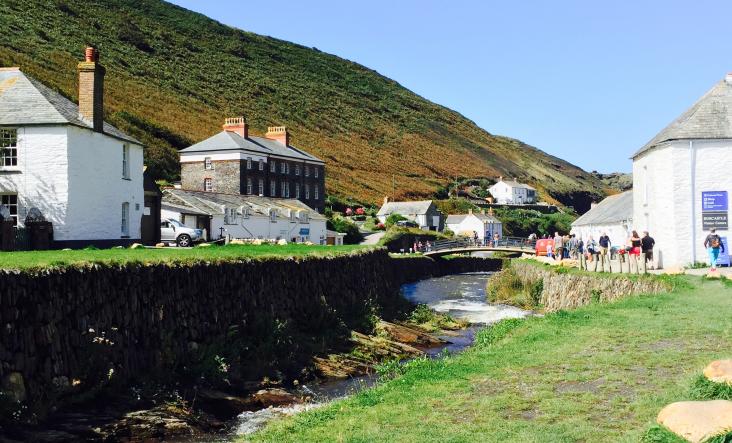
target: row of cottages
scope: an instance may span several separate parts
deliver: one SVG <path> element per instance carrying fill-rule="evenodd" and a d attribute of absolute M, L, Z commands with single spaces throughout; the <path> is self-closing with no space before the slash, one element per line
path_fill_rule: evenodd
<path fill-rule="evenodd" d="M 277 199 L 241 194 L 232 194 L 216 192 L 196 191 L 170 188 L 163 190 L 162 218 L 164 224 L 167 219 L 173 219 L 179 221 L 188 227 L 202 229 L 208 234 L 209 239 L 224 237 L 243 239 L 284 239 L 290 242 L 311 242 L 317 244 L 327 244 L 326 218 L 297 199 Z"/>
<path fill-rule="evenodd" d="M 502 222 L 491 214 L 487 214 L 483 211 L 479 213 L 474 213 L 471 208 L 468 214 L 460 215 L 449 215 L 446 220 L 446 227 L 458 236 L 473 238 L 476 234 L 481 242 L 495 238 L 496 234 L 501 239 L 503 236 Z"/>
<path fill-rule="evenodd" d="M 400 202 L 391 202 L 386 196 L 383 204 L 377 213 L 378 220 L 382 223 L 386 223 L 387 218 L 393 214 L 397 214 L 412 222 L 416 223 L 421 230 L 442 231 L 444 228 L 444 216 L 437 208 L 432 200 Z"/>
<path fill-rule="evenodd" d="M 597 242 L 601 236 L 607 234 L 611 241 L 612 246 L 624 247 L 632 234 L 633 226 L 633 191 L 628 191 L 610 196 L 599 203 L 592 206 L 591 210 L 584 214 L 572 223 L 571 233 L 587 242 L 591 237 Z"/>
<path fill-rule="evenodd" d="M 84 61 L 78 64 L 78 105 L 34 79 L 16 67 L 0 69 L 0 204 L 6 207 L 14 224 L 22 229 L 27 214 L 35 207 L 47 221 L 52 223 L 55 247 L 77 247 L 92 244 L 107 246 L 132 243 L 142 239 L 143 218 L 155 218 L 154 212 L 146 208 L 143 184 L 143 145 L 138 141 L 104 121 L 103 101 L 105 69 L 99 62 L 99 52 L 87 47 Z M 145 220 L 145 224 L 157 230 L 156 221 Z"/>
<path fill-rule="evenodd" d="M 732 175 L 725 173 L 732 169 L 732 74 L 728 74 L 708 91 L 693 105 L 632 155 L 633 167 L 632 220 L 626 221 L 616 221 L 621 232 L 626 222 L 640 233 L 647 230 L 656 241 L 654 256 L 658 267 L 675 267 L 706 261 L 706 253 L 703 243 L 710 228 L 715 227 L 724 240 L 729 234 L 728 210 L 729 194 L 732 190 Z M 589 211 L 586 216 L 602 209 L 601 204 Z"/>
<path fill-rule="evenodd" d="M 502 204 L 514 204 L 518 205 L 527 204 L 534 204 L 537 200 L 536 190 L 529 185 L 518 182 L 514 180 L 507 180 L 500 176 L 498 181 L 488 189 L 493 198 L 495 203 Z"/>

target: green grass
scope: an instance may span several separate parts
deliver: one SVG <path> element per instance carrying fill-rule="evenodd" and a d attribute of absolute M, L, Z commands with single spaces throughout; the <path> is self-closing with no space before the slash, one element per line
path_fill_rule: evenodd
<path fill-rule="evenodd" d="M 543 317 L 505 321 L 479 334 L 473 347 L 464 353 L 439 360 L 416 360 L 398 377 L 348 399 L 337 402 L 318 410 L 275 422 L 254 437 L 253 441 L 339 441 L 542 442 L 605 442 L 674 441 L 661 439 L 648 440 L 658 412 L 668 403 L 691 398 L 691 388 L 701 370 L 713 359 L 729 358 L 732 353 L 732 290 L 720 283 L 686 276 L 687 286 L 679 285 L 672 293 L 631 298 L 611 304 L 594 304 L 569 312 L 563 311 Z"/>
<path fill-rule="evenodd" d="M 331 256 L 369 250 L 371 248 L 360 246 L 318 246 L 290 244 L 286 245 L 237 245 L 185 248 L 137 249 L 100 249 L 36 251 L 22 252 L 0 252 L 0 269 L 25 269 L 42 268 L 52 266 L 68 266 L 95 263 L 120 264 L 133 262 L 142 263 L 182 262 L 224 260 L 233 260 L 260 257 L 286 257 Z"/>

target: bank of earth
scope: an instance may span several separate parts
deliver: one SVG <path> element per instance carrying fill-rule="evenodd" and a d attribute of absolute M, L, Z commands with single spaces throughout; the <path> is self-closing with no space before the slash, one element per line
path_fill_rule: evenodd
<path fill-rule="evenodd" d="M 691 398 L 690 387 L 706 365 L 713 360 L 732 356 L 732 329 L 728 320 L 732 314 L 732 290 L 725 281 L 709 281 L 696 277 L 686 276 L 664 280 L 674 288 L 656 295 L 639 295 L 608 303 L 589 300 L 591 304 L 569 311 L 560 311 L 522 320 L 506 320 L 479 333 L 472 348 L 461 354 L 437 360 L 416 360 L 406 365 L 395 378 L 346 400 L 272 424 L 250 440 L 256 441 L 467 441 L 523 442 L 586 441 L 638 442 L 654 426 L 657 413 L 668 403 Z"/>

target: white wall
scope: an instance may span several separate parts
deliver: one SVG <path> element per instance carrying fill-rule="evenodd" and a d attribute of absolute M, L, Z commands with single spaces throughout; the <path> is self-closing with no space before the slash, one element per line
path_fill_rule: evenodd
<path fill-rule="evenodd" d="M 693 140 L 693 161 L 690 155 L 689 140 L 673 142 L 643 154 L 633 162 L 634 186 L 634 215 L 635 225 L 639 232 L 647 229 L 656 241 L 656 255 L 660 255 L 662 267 L 689 265 L 693 260 L 707 262 L 703 241 L 707 234 L 702 230 L 701 197 L 703 191 L 727 191 L 732 198 L 732 176 L 728 171 L 732 170 L 732 140 Z M 720 235 L 729 237 L 729 231 L 717 231 Z M 643 200 L 648 189 L 648 200 Z M 696 224 L 692 231 L 692 223 Z"/>
<path fill-rule="evenodd" d="M 138 240 L 141 236 L 141 221 L 144 205 L 143 176 L 143 150 L 140 146 L 82 128 L 68 126 L 69 185 L 68 210 L 64 232 L 59 236 L 55 235 L 55 240 L 84 240 L 121 239 L 121 210 L 123 202 L 129 202 L 129 238 Z M 129 145 L 129 179 L 123 178 L 122 170 L 123 144 Z"/>
<path fill-rule="evenodd" d="M 455 223 L 448 224 L 447 227 L 457 235 L 462 233 L 466 233 L 472 235 L 474 231 L 478 233 L 479 239 L 484 240 L 487 234 L 489 236 L 493 235 L 489 232 L 492 229 L 493 234 L 498 233 L 500 237 L 503 237 L 502 228 L 502 223 L 486 224 L 475 216 L 468 216 L 459 223 L 455 224 Z"/>
<path fill-rule="evenodd" d="M 583 240 L 586 244 L 591 236 L 596 242 L 599 242 L 599 238 L 605 233 L 610 237 L 611 242 L 611 246 L 620 247 L 624 247 L 630 237 L 632 230 L 632 221 L 627 222 L 620 222 L 612 224 L 599 224 L 591 225 L 573 226 L 571 230 L 571 234 L 575 234 L 579 238 Z"/>
<path fill-rule="evenodd" d="M 67 176 L 68 165 L 67 150 L 67 126 L 39 126 L 18 128 L 18 168 L 2 167 L 0 175 L 0 193 L 17 193 L 19 202 L 18 215 L 19 223 L 22 227 L 28 209 L 36 206 L 53 225 L 56 237 L 69 235 L 66 224 L 68 187 Z"/>

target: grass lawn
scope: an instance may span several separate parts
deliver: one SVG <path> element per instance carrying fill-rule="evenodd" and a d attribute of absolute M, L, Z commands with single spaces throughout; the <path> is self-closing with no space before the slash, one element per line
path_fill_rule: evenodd
<path fill-rule="evenodd" d="M 272 424 L 251 439 L 255 441 L 333 441 L 356 442 L 376 441 L 431 442 L 637 442 L 654 423 L 657 413 L 668 403 L 691 398 L 694 382 L 705 366 L 713 359 L 732 357 L 732 289 L 717 281 L 706 281 L 696 277 L 685 277 L 690 285 L 667 294 L 631 298 L 611 304 L 593 304 L 580 309 L 524 320 L 510 320 L 480 333 L 477 343 L 464 353 L 437 361 L 418 360 L 408 364 L 403 375 L 343 401 Z"/>
<path fill-rule="evenodd" d="M 221 260 L 271 256 L 278 257 L 329 256 L 344 254 L 369 248 L 357 245 L 335 246 L 319 246 L 295 244 L 286 245 L 234 245 L 187 248 L 133 249 L 106 249 L 98 250 L 92 249 L 64 251 L 60 250 L 44 251 L 12 252 L 0 252 L 0 269 L 19 269 L 40 268 L 50 266 L 61 266 L 96 262 L 113 263 L 138 262 L 151 263 L 209 260 Z"/>

